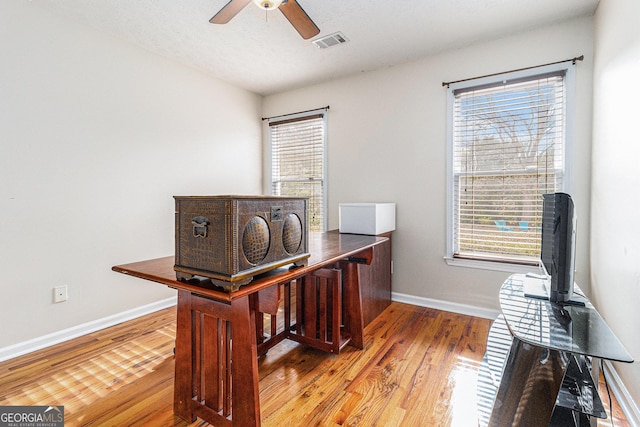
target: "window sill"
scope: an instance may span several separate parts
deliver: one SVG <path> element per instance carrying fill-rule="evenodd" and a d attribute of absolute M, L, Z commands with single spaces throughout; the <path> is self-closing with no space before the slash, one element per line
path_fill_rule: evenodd
<path fill-rule="evenodd" d="M 536 266 L 486 260 L 481 260 L 465 258 L 457 258 L 446 256 L 444 259 L 448 265 L 459 267 L 472 268 L 497 271 L 501 271 L 513 273 L 519 273 L 540 272 L 540 268 Z"/>

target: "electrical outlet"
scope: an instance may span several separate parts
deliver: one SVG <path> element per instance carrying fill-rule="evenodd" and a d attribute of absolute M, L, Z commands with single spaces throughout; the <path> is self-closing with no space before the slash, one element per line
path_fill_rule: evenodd
<path fill-rule="evenodd" d="M 61 285 L 63 286 L 58 286 L 53 288 L 54 298 L 53 296 L 54 303 L 58 303 L 66 301 L 68 298 L 68 290 L 67 285 Z"/>

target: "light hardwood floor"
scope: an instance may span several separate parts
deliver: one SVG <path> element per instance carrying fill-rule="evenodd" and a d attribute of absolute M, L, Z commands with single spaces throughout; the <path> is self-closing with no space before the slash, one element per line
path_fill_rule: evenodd
<path fill-rule="evenodd" d="M 349 346 L 339 355 L 328 354 L 286 341 L 273 348 L 259 361 L 262 426 L 476 426 L 475 381 L 490 324 L 489 320 L 397 303 L 393 304 L 365 329 L 365 350 L 359 351 Z M 190 424 L 173 415 L 173 350 L 175 331 L 175 308 L 170 308 L 24 356 L 0 363 L 0 405 L 64 405 L 66 426 L 190 426 L 209 425 L 200 421 Z M 628 426 L 616 403 L 614 407 L 615 427 Z M 611 426 L 609 420 L 599 422 L 598 426 Z"/>

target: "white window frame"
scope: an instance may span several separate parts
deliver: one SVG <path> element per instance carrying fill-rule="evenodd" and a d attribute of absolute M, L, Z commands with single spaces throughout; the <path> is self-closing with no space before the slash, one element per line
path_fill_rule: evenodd
<path fill-rule="evenodd" d="M 323 143 L 323 161 L 322 194 L 322 217 L 321 232 L 325 232 L 327 229 L 328 217 L 327 219 L 328 175 L 327 152 L 328 130 L 328 111 L 325 107 L 320 109 L 307 111 L 298 113 L 279 116 L 268 118 L 269 122 L 275 122 L 292 119 L 298 119 L 320 115 L 322 115 L 323 126 L 324 128 L 322 145 Z M 273 195 L 273 184 L 274 180 L 273 173 L 272 146 L 272 134 L 270 129 L 267 129 L 268 135 L 268 151 L 269 187 L 269 193 Z"/>
<path fill-rule="evenodd" d="M 524 265 L 515 262 L 484 260 L 454 257 L 454 175 L 454 152 L 453 129 L 454 119 L 453 115 L 454 97 L 454 91 L 467 88 L 495 83 L 508 80 L 532 77 L 542 74 L 565 71 L 565 77 L 564 81 L 566 97 L 564 156 L 564 174 L 562 191 L 571 193 L 573 189 L 573 148 L 575 117 L 575 66 L 569 62 L 563 62 L 524 70 L 511 72 L 450 84 L 447 90 L 447 131 L 446 135 L 447 145 L 447 172 L 446 229 L 446 253 L 444 258 L 448 265 L 519 273 L 532 271 L 532 266 Z"/>

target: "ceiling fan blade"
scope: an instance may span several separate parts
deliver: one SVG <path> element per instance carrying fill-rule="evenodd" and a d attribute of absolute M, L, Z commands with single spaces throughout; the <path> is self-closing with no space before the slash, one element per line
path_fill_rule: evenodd
<path fill-rule="evenodd" d="M 246 6 L 252 1 L 250 0 L 230 0 L 217 14 L 210 19 L 209 23 L 219 24 L 223 24 L 227 23 Z"/>
<path fill-rule="evenodd" d="M 296 0 L 288 0 L 287 2 L 280 5 L 279 9 L 304 39 L 308 39 L 320 33 L 320 30 L 297 2 Z"/>

